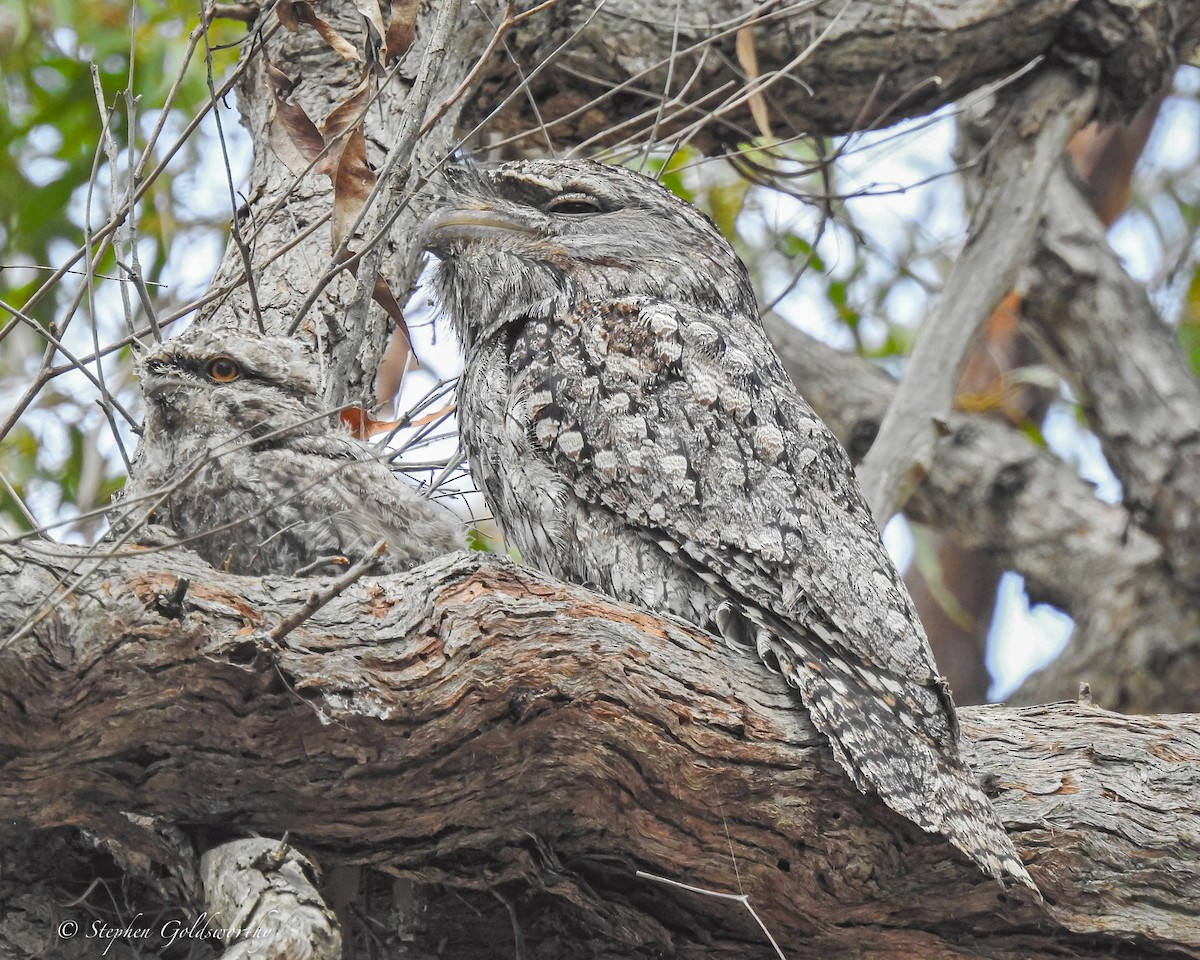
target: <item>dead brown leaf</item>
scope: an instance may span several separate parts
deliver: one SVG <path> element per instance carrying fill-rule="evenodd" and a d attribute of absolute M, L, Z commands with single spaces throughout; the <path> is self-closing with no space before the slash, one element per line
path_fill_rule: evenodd
<path fill-rule="evenodd" d="M 321 131 L 327 152 L 316 168 L 316 172 L 328 175 L 334 187 L 334 203 L 331 228 L 331 248 L 337 250 L 346 239 L 376 181 L 376 177 L 367 160 L 365 137 L 363 133 L 364 113 L 371 96 L 371 74 L 365 69 L 359 83 L 351 94 L 329 113 L 322 124 Z"/>
<path fill-rule="evenodd" d="M 378 420 L 373 418 L 365 407 L 358 406 L 344 408 L 339 414 L 339 418 L 342 424 L 347 427 L 351 434 L 358 439 L 367 440 L 382 433 L 393 430 L 402 426 L 402 422 L 398 420 Z"/>
<path fill-rule="evenodd" d="M 415 428 L 442 421 L 456 412 L 457 404 L 450 404 L 414 420 L 407 422 L 400 420 L 381 420 L 373 418 L 365 408 L 358 406 L 347 407 L 340 412 L 339 417 L 342 423 L 357 438 L 367 440 L 384 433 L 406 425 Z"/>
<path fill-rule="evenodd" d="M 451 404 L 431 413 L 413 420 L 411 426 L 418 427 L 437 422 L 446 418 L 456 412 L 457 408 L 457 404 Z"/>
<path fill-rule="evenodd" d="M 385 36 L 384 59 L 386 65 L 405 54 L 412 45 L 415 38 L 416 21 L 419 9 L 419 0 L 393 0 Z"/>
<path fill-rule="evenodd" d="M 267 76 L 273 95 L 278 98 L 284 98 L 290 95 L 295 86 L 295 82 L 289 74 L 275 63 L 268 61 L 267 66 Z"/>
<path fill-rule="evenodd" d="M 384 16 L 379 0 L 355 0 L 355 7 L 363 18 L 367 26 L 366 62 L 372 71 L 378 73 L 381 67 L 381 50 L 385 43 L 385 35 Z"/>
<path fill-rule="evenodd" d="M 412 358 L 406 330 L 398 327 L 391 334 L 383 356 L 376 370 L 375 393 L 377 403 L 384 407 L 391 404 L 397 396 L 404 377 L 408 370 Z"/>
<path fill-rule="evenodd" d="M 381 43 L 385 32 L 383 16 L 378 0 L 355 0 L 354 6 L 363 17 L 377 41 Z"/>
<path fill-rule="evenodd" d="M 737 31 L 736 36 L 735 50 L 738 61 L 751 84 L 760 77 L 754 34 L 754 24 L 751 22 Z M 761 136 L 768 139 L 773 139 L 769 113 L 765 98 L 759 90 L 749 96 L 748 104 L 753 118 Z"/>
<path fill-rule="evenodd" d="M 396 331 L 402 334 L 414 359 L 417 359 L 412 350 L 410 337 L 403 311 L 382 274 L 377 274 L 375 280 L 372 296 L 375 302 L 382 308 L 392 321 L 395 326 Z"/>
<path fill-rule="evenodd" d="M 334 167 L 331 173 L 327 168 L 321 171 L 330 174 L 334 189 L 334 199 L 331 228 L 331 246 L 335 251 L 346 241 L 376 181 L 376 177 L 367 160 L 365 138 L 360 124 L 339 144 L 332 149 L 326 159 Z"/>
<path fill-rule="evenodd" d="M 290 32 L 296 32 L 300 24 L 300 20 L 296 10 L 294 0 L 278 0 L 275 9 L 276 15 L 282 25 Z"/>
<path fill-rule="evenodd" d="M 277 4 L 276 10 L 281 23 L 292 32 L 296 32 L 300 23 L 306 23 L 314 28 L 323 39 L 344 59 L 352 61 L 362 61 L 363 59 L 358 50 L 329 24 L 317 15 L 312 5 L 305 0 L 288 0 Z"/>
<path fill-rule="evenodd" d="M 348 96 L 327 115 L 321 126 L 321 130 L 326 142 L 331 143 L 353 128 L 361 126 L 364 112 L 370 100 L 372 89 L 372 75 L 364 69 L 358 83 Z"/>
<path fill-rule="evenodd" d="M 319 156 L 324 148 L 324 139 L 314 123 L 300 106 L 284 99 L 293 87 L 293 83 L 285 72 L 273 64 L 268 64 L 268 74 L 272 95 L 272 104 L 268 127 L 268 144 L 272 150 L 292 173 L 298 175 L 303 174 Z"/>

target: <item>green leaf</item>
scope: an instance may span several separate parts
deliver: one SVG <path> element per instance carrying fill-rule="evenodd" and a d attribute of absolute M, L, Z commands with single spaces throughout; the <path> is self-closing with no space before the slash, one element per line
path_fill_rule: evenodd
<path fill-rule="evenodd" d="M 1178 339 L 1185 352 L 1193 374 L 1200 377 L 1200 266 L 1193 274 L 1186 291 L 1183 310 L 1177 332 Z"/>
<path fill-rule="evenodd" d="M 687 166 L 699 158 L 698 152 L 689 146 L 675 151 L 668 156 L 649 156 L 637 163 L 630 164 L 630 168 L 656 179 L 675 195 L 690 203 L 697 203 L 696 193 L 686 184 L 684 172 Z"/>
<path fill-rule="evenodd" d="M 779 244 L 782 252 L 792 260 L 801 261 L 816 271 L 822 273 L 826 272 L 826 265 L 810 242 L 790 232 L 782 235 L 779 239 Z"/>
<path fill-rule="evenodd" d="M 485 534 L 477 528 L 473 527 L 468 530 L 466 538 L 467 545 L 470 550 L 488 553 L 494 552 L 491 539 Z"/>

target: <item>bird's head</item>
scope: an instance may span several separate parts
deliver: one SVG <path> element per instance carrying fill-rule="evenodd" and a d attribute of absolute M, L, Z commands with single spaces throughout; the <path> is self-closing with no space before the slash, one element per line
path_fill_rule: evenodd
<path fill-rule="evenodd" d="M 304 346 L 291 338 L 260 335 L 232 327 L 203 329 L 194 327 L 159 345 L 140 358 L 137 367 L 147 405 L 147 426 L 156 433 L 163 429 L 176 436 L 186 430 L 192 438 L 230 438 L 243 434 L 248 439 L 260 438 L 284 428 L 315 433 L 327 428 L 328 418 L 322 416 L 317 366 Z"/>
<path fill-rule="evenodd" d="M 746 268 L 710 220 L 702 213 L 653 180 L 623 168 L 586 160 L 521 160 L 485 172 L 461 166 L 448 173 L 450 189 L 444 203 L 425 221 L 421 244 L 440 258 L 436 283 L 442 303 L 467 346 L 509 324 L 570 309 L 577 302 L 635 295 L 651 296 L 757 317 L 755 298 Z"/>

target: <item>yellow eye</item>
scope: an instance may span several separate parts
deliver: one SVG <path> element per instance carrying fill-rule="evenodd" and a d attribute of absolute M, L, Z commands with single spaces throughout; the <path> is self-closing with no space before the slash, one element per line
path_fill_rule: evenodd
<path fill-rule="evenodd" d="M 603 208 L 597 200 L 585 194 L 576 192 L 560 195 L 551 199 L 546 205 L 547 212 L 558 214 L 579 215 L 595 214 L 603 212 Z"/>
<path fill-rule="evenodd" d="M 205 363 L 204 370 L 205 376 L 213 382 L 222 384 L 234 382 L 242 376 L 242 370 L 239 364 L 229 356 L 219 356 Z"/>

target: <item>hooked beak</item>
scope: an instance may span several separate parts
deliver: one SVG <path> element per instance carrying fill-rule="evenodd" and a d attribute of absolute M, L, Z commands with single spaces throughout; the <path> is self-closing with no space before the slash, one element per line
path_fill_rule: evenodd
<path fill-rule="evenodd" d="M 161 355 L 150 354 L 139 359 L 136 369 L 144 397 L 149 401 L 161 402 L 168 395 L 189 383 L 189 379 L 181 374 L 177 367 L 163 359 Z"/>
<path fill-rule="evenodd" d="M 162 402 L 179 389 L 189 385 L 189 381 L 178 375 L 165 375 L 149 377 L 142 375 L 141 384 L 143 395 L 147 401 Z"/>
<path fill-rule="evenodd" d="M 469 203 L 436 212 L 427 219 L 421 229 L 419 239 L 422 247 L 440 256 L 456 243 L 462 244 L 515 235 L 531 237 L 536 233 L 525 225 L 484 203 Z"/>

